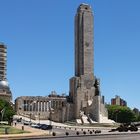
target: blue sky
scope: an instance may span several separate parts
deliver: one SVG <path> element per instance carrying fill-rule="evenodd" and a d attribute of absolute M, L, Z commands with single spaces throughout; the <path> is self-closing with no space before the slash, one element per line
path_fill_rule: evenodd
<path fill-rule="evenodd" d="M 106 102 L 110 102 L 110 99 L 116 95 L 120 96 L 128 102 L 128 106 L 132 108 L 136 107 L 140 109 L 140 66 L 139 62 L 140 58 L 140 7 L 139 9 L 140 1 L 138 0 L 0 0 L 0 41 L 6 44 L 8 49 L 7 76 L 13 95 L 13 100 L 19 96 L 37 95 L 44 96 L 48 95 L 53 90 L 59 93 L 69 93 L 69 80 L 74 74 L 74 17 L 78 6 L 83 2 L 91 5 L 94 11 L 94 45 L 95 49 L 94 56 L 94 65 L 95 75 L 101 80 L 101 94 L 105 96 Z"/>

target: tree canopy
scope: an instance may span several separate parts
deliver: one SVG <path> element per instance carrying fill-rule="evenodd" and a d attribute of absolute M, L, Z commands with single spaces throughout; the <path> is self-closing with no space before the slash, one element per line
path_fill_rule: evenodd
<path fill-rule="evenodd" d="M 0 121 L 8 121 L 8 123 L 10 123 L 12 118 L 15 113 L 15 112 L 11 104 L 12 103 L 7 102 L 6 100 L 0 99 Z"/>
<path fill-rule="evenodd" d="M 129 107 L 116 105 L 107 105 L 108 112 L 108 116 L 110 120 L 111 119 L 115 121 L 115 122 L 124 123 L 132 122 L 136 121 L 136 115 L 134 113 Z"/>

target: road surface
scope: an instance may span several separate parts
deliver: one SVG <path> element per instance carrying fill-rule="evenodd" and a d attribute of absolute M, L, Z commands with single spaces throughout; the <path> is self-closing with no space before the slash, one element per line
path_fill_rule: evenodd
<path fill-rule="evenodd" d="M 35 138 L 25 139 L 28 140 L 49 140 L 47 139 L 54 140 L 140 140 L 140 134 L 128 134 L 126 135 L 105 135 L 91 136 L 66 136 L 68 137 L 64 136 L 66 137 L 61 137 L 47 138 L 48 137 L 44 138 Z"/>

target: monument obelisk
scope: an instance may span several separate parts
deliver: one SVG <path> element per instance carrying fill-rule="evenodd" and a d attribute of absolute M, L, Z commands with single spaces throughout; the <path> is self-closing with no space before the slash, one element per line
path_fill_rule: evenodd
<path fill-rule="evenodd" d="M 93 19 L 94 21 L 92 10 L 90 5 L 84 4 L 82 4 L 78 7 L 77 12 L 75 18 L 75 76 L 70 79 L 70 98 L 74 105 L 73 110 L 74 114 L 73 115 L 75 119 L 80 119 L 82 114 L 89 117 L 95 121 L 100 122 L 100 118 L 101 114 L 105 115 L 105 108 L 102 101 L 102 97 L 100 96 L 100 92 L 99 81 L 94 75 L 94 63 L 93 58 L 94 54 L 94 50 L 93 23 Z"/>
<path fill-rule="evenodd" d="M 75 18 L 75 76 L 87 75 L 91 74 L 93 75 L 93 41 L 93 16 L 92 11 L 90 6 L 85 4 L 81 4 L 77 10 L 77 12 Z"/>

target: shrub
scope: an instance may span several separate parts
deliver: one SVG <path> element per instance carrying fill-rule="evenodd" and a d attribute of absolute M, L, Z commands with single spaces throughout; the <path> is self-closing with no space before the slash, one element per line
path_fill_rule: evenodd
<path fill-rule="evenodd" d="M 79 135 L 79 132 L 77 130 L 76 134 Z"/>
<path fill-rule="evenodd" d="M 56 133 L 54 132 L 51 134 L 54 136 L 56 136 Z"/>
<path fill-rule="evenodd" d="M 69 134 L 68 132 L 65 133 L 67 137 Z"/>
<path fill-rule="evenodd" d="M 90 131 L 90 134 L 92 134 L 92 131 Z"/>
<path fill-rule="evenodd" d="M 86 132 L 86 131 L 84 131 L 83 133 L 85 136 Z"/>

